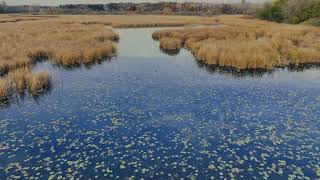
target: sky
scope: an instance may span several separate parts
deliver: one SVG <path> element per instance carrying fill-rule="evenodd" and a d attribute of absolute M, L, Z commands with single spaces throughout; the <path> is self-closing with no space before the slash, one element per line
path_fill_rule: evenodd
<path fill-rule="evenodd" d="M 167 1 L 171 1 L 176 2 L 174 1 L 181 2 L 202 2 L 221 3 L 226 3 L 241 2 L 241 0 L 5 0 L 8 6 L 9 5 L 35 5 L 50 6 L 54 6 L 62 4 L 104 4 L 112 2 L 134 2 L 138 3 L 145 2 L 152 2 Z M 264 2 L 268 0 L 266 0 L 246 0 L 249 2 Z"/>

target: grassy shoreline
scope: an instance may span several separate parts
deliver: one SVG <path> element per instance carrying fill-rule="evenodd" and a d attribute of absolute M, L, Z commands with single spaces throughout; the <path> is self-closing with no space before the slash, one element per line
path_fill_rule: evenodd
<path fill-rule="evenodd" d="M 302 64 L 313 63 L 320 63 L 320 29 L 309 26 L 281 24 L 252 19 L 245 19 L 235 16 L 233 24 L 231 17 L 223 17 L 219 18 L 219 23 L 226 25 L 212 28 L 192 28 L 158 31 L 153 33 L 153 40 L 160 40 L 160 44 L 165 44 L 164 39 L 169 43 L 171 39 L 177 39 L 181 41 L 185 48 L 191 51 L 197 60 L 210 64 L 228 67 L 232 67 L 240 70 L 251 69 L 273 69 L 277 67 L 294 65 L 298 66 Z"/>

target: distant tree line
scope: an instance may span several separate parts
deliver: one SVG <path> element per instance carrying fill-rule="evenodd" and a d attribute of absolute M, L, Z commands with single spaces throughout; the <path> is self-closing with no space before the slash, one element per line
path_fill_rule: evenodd
<path fill-rule="evenodd" d="M 208 16 L 212 15 L 231 14 L 238 14 L 247 13 L 245 14 L 255 13 L 257 9 L 263 7 L 259 4 L 247 3 L 246 0 L 239 0 L 239 3 L 230 3 L 232 4 L 224 3 L 220 4 L 208 3 L 198 2 L 200 3 L 192 2 L 187 2 L 183 3 L 173 2 L 145 3 L 119 3 L 97 4 L 69 4 L 57 6 L 30 6 L 26 5 L 16 6 L 6 6 L 5 3 L 0 4 L 0 13 L 32 13 L 36 14 L 40 13 L 45 14 L 124 14 L 128 13 L 147 14 L 166 14 L 189 15 L 201 15 Z"/>
<path fill-rule="evenodd" d="M 73 4 L 61 5 L 60 8 L 65 13 L 71 12 L 75 13 L 77 11 L 85 11 L 89 12 L 91 11 L 104 13 L 124 13 L 128 12 L 145 13 L 151 14 L 155 13 L 157 14 L 161 13 L 170 14 L 198 15 L 207 15 L 230 14 L 237 14 L 242 13 L 243 10 L 241 4 L 223 4 L 201 3 L 194 3 L 186 2 L 188 3 L 166 2 L 162 2 L 158 3 L 120 3 L 98 4 L 93 5 L 77 4 L 78 5 Z"/>
<path fill-rule="evenodd" d="M 295 24 L 299 24 L 299 23 L 307 21 L 320 22 L 320 0 L 277 0 L 272 3 L 267 3 L 263 9 L 258 15 L 261 19 L 269 20 L 274 21 L 281 22 L 285 22 Z"/>

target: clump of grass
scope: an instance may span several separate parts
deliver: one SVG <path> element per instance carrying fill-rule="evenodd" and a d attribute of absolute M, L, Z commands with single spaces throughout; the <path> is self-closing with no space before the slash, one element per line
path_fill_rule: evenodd
<path fill-rule="evenodd" d="M 98 44 L 93 44 L 89 43 L 84 47 L 80 47 L 76 45 L 71 46 L 65 50 L 54 50 L 54 52 L 52 58 L 53 63 L 59 65 L 65 66 L 69 66 L 94 63 L 101 60 L 105 58 L 109 58 L 115 56 L 117 52 L 117 50 L 114 44 L 109 41 L 105 41 L 107 42 L 101 42 Z"/>
<path fill-rule="evenodd" d="M 8 81 L 6 80 L 2 80 L 1 78 L 0 83 L 0 102 L 7 101 L 9 99 L 10 95 L 10 85 Z"/>
<path fill-rule="evenodd" d="M 40 73 L 34 74 L 29 77 L 29 83 L 28 88 L 29 92 L 32 96 L 36 96 L 41 93 L 42 93 L 48 89 L 51 85 L 51 79 L 48 73 L 49 72 L 42 72 Z"/>
<path fill-rule="evenodd" d="M 33 96 L 40 94 L 49 89 L 51 84 L 51 80 L 48 72 L 34 73 L 28 68 L 20 68 L 10 72 L 5 76 L 0 79 L 0 101 L 7 101 L 12 97 L 21 95 L 25 93 L 26 92 Z"/>
<path fill-rule="evenodd" d="M 105 58 L 113 56 L 117 52 L 116 48 L 112 45 L 108 44 L 108 45 L 100 47 L 93 48 L 89 49 L 86 49 L 83 53 L 82 57 L 84 60 L 85 64 L 97 61 L 102 59 Z"/>
<path fill-rule="evenodd" d="M 192 46 L 191 51 L 196 55 L 197 59 L 209 64 L 214 64 L 222 66 L 232 67 L 236 67 L 238 69 L 270 69 L 274 68 L 277 64 L 279 58 L 276 50 L 272 48 L 272 44 L 267 41 L 245 41 L 221 40 L 215 41 L 217 40 L 207 39 L 209 40 L 199 42 Z M 214 41 L 214 43 L 211 42 Z"/>
<path fill-rule="evenodd" d="M 166 38 L 161 38 L 160 41 L 160 48 L 166 50 L 177 50 L 181 48 L 182 43 L 180 39 L 174 38 L 168 38 L 164 37 Z"/>

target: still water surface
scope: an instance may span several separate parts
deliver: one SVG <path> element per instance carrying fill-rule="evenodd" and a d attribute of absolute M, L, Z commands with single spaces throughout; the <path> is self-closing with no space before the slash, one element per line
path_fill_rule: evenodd
<path fill-rule="evenodd" d="M 158 49 L 158 43 L 152 40 L 151 35 L 157 28 L 116 30 L 122 38 L 118 44 L 119 52 L 118 57 L 93 66 L 70 69 L 54 67 L 48 63 L 42 63 L 34 67 L 36 71 L 48 70 L 53 75 L 53 90 L 37 99 L 26 98 L 0 110 L 0 179 L 8 178 L 35 177 L 39 179 L 73 177 L 83 179 L 93 178 L 100 179 L 125 179 L 129 178 L 164 179 L 173 178 L 201 179 L 220 178 L 253 179 L 270 178 L 274 179 L 301 178 L 316 179 L 320 172 L 320 70 L 314 67 L 301 70 L 283 69 L 268 73 L 252 73 L 242 76 L 197 63 L 188 51 L 182 50 L 175 56 L 164 54 Z"/>

